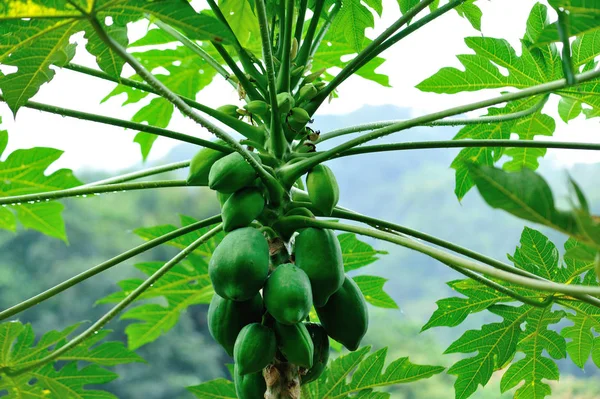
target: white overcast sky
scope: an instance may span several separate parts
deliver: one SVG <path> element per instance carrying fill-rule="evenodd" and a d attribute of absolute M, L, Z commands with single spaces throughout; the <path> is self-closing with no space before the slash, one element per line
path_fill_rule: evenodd
<path fill-rule="evenodd" d="M 378 71 L 390 75 L 392 88 L 384 88 L 360 78 L 353 78 L 344 83 L 339 90 L 340 97 L 320 110 L 320 114 L 344 114 L 368 104 L 373 105 L 391 104 L 410 109 L 414 116 L 497 95 L 499 91 L 495 90 L 447 95 L 420 92 L 413 86 L 445 66 L 461 67 L 455 56 L 469 51 L 462 38 L 479 34 L 467 22 L 452 11 L 409 37 L 382 55 L 388 60 Z M 3 127 L 9 131 L 9 146 L 2 159 L 13 149 L 39 146 L 55 147 L 66 152 L 54 167 L 107 169 L 113 171 L 134 165 L 140 161 L 139 145 L 132 142 L 135 132 L 108 126 L 56 116 L 26 109 L 20 111 L 15 122 L 5 104 L 0 104 L 0 115 L 3 119 Z M 114 84 L 65 70 L 59 70 L 51 83 L 43 86 L 34 100 L 41 102 L 128 119 L 138 109 L 137 105 L 121 107 L 122 96 L 99 106 L 100 99 L 113 88 Z M 529 11 L 535 2 L 531 0 L 480 0 L 476 3 L 483 9 L 482 31 L 485 36 L 506 38 L 518 49 Z M 580 117 L 566 125 L 551 111 L 557 122 L 556 140 L 575 141 L 600 141 L 596 119 L 587 121 Z M 215 82 L 198 96 L 198 101 L 215 106 L 235 102 L 236 94 L 221 78 L 215 78 Z M 600 155 L 590 152 L 549 150 L 547 157 L 561 165 L 568 166 L 578 162 L 599 162 Z M 395 0 L 384 0 L 385 16 L 377 21 L 375 31 L 367 32 L 370 37 L 381 31 L 399 16 Z M 177 113 L 168 128 L 208 138 L 208 133 Z M 178 142 L 165 138 L 159 138 L 151 152 L 150 160 L 160 159 Z M 94 67 L 94 60 L 80 47 L 74 61 Z M 144 34 L 145 25 L 136 24 L 129 34 L 134 41 Z M 556 101 L 548 104 L 548 110 L 556 110 Z"/>

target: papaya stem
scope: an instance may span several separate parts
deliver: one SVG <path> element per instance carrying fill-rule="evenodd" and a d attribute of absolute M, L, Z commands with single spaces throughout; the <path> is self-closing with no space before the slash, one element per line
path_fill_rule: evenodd
<path fill-rule="evenodd" d="M 530 108 L 517 112 L 499 115 L 488 115 L 472 118 L 467 118 L 445 119 L 435 121 L 422 125 L 431 127 L 444 126 L 459 126 L 492 123 L 497 123 L 515 120 L 529 116 L 541 110 L 550 96 L 548 95 L 542 97 L 540 101 Z M 403 122 L 400 119 L 395 121 L 381 121 L 362 124 L 339 129 L 326 133 L 320 135 L 316 143 L 317 144 L 322 142 L 328 140 L 345 135 L 350 134 L 373 130 L 389 126 L 393 124 Z"/>
<path fill-rule="evenodd" d="M 266 367 L 263 371 L 263 375 L 267 386 L 267 390 L 264 399 L 301 399 L 301 381 L 298 366 L 289 363 L 285 363 L 276 361 L 275 363 Z"/>
<path fill-rule="evenodd" d="M 283 167 L 278 171 L 281 181 L 286 187 L 290 187 L 296 179 L 318 164 L 334 157 L 345 151 L 376 139 L 401 131 L 456 115 L 499 104 L 522 99 L 538 95 L 551 93 L 569 86 L 565 79 L 557 80 L 537 85 L 488 99 L 468 104 L 450 108 L 445 110 L 428 114 L 381 128 L 360 136 L 334 147 L 327 151 L 322 152 L 295 164 Z M 600 68 L 576 75 L 577 83 L 584 83 L 600 76 Z"/>
<path fill-rule="evenodd" d="M 383 231 L 329 221 L 299 216 L 291 216 L 280 219 L 280 223 L 298 228 L 307 227 L 314 227 L 345 231 L 378 239 L 402 246 L 424 254 L 445 264 L 449 264 L 488 276 L 492 278 L 521 286 L 529 289 L 553 293 L 559 293 L 573 296 L 578 295 L 600 295 L 600 287 L 571 284 L 564 284 L 527 277 L 494 268 L 479 262 L 457 256 L 408 237 Z"/>
<path fill-rule="evenodd" d="M 94 323 L 90 327 L 58 349 L 55 350 L 48 355 L 21 368 L 16 369 L 10 368 L 3 370 L 8 376 L 16 376 L 43 366 L 55 360 L 93 335 L 102 328 L 130 304 L 134 301 L 170 270 L 188 256 L 197 248 L 205 243 L 217 234 L 222 231 L 222 225 L 220 224 L 203 235 L 176 255 L 155 272 L 108 312 Z"/>
<path fill-rule="evenodd" d="M 296 65 L 306 65 L 309 57 L 310 51 L 312 47 L 314 38 L 317 30 L 321 14 L 323 10 L 325 4 L 325 0 L 316 0 L 315 3 L 313 12 L 308 29 L 300 47 L 297 56 Z"/>
<path fill-rule="evenodd" d="M 436 0 L 423 0 L 409 10 L 378 36 L 340 71 L 319 93 L 308 105 L 306 109 L 311 115 L 315 113 L 317 109 L 324 100 L 343 82 L 356 71 L 358 65 L 368 62 L 378 54 L 377 49 L 381 44 L 403 26 L 410 22 L 415 16 Z"/>
<path fill-rule="evenodd" d="M 274 205 L 278 205 L 283 197 L 284 190 L 277 180 L 265 170 L 259 162 L 245 148 L 226 132 L 215 125 L 200 115 L 161 82 L 124 48 L 107 34 L 95 17 L 90 17 L 89 21 L 101 39 L 118 55 L 135 70 L 138 75 L 157 90 L 161 96 L 173 104 L 185 115 L 189 117 L 195 122 L 204 127 L 231 146 L 234 150 L 241 154 L 244 159 L 255 169 L 259 177 L 266 186 Z"/>
<path fill-rule="evenodd" d="M 176 162 L 129 173 L 85 184 L 78 187 L 80 188 L 98 186 L 101 185 L 122 183 L 145 177 L 152 176 L 175 170 L 186 168 L 190 166 L 191 159 L 186 161 Z"/>
<path fill-rule="evenodd" d="M 267 72 L 267 77 L 269 97 L 269 101 L 271 109 L 270 144 L 270 148 L 274 156 L 280 159 L 287 151 L 288 147 L 282 126 L 277 103 L 277 88 L 273 60 L 272 50 L 269 38 L 269 29 L 265 1 L 263 0 L 256 0 L 256 8 L 261 36 L 263 57 Z"/>
<path fill-rule="evenodd" d="M 290 83 L 291 49 L 293 29 L 293 21 L 295 0 L 287 0 L 285 11 L 285 18 L 283 26 L 284 27 L 283 34 L 281 61 L 281 66 L 277 78 L 277 92 L 290 92 Z"/>
<path fill-rule="evenodd" d="M 112 193 L 160 188 L 181 187 L 189 187 L 188 183 L 184 180 L 161 180 L 159 181 L 154 181 L 127 183 L 110 184 L 93 186 L 77 187 L 66 189 L 14 196 L 4 197 L 0 197 L 0 205 L 20 205 L 23 203 L 34 203 L 72 197 L 78 197 L 106 193 Z"/>
<path fill-rule="evenodd" d="M 153 239 L 97 265 L 47 290 L 1 312 L 0 313 L 0 321 L 4 320 L 57 295 L 62 292 L 80 283 L 133 257 L 145 252 L 162 244 L 192 232 L 196 231 L 201 228 L 219 223 L 221 219 L 220 214 L 207 219 L 185 226 Z"/>
<path fill-rule="evenodd" d="M 264 143 L 265 139 L 263 130 L 255 126 L 250 125 L 246 123 L 210 107 L 183 96 L 175 94 L 189 106 L 206 114 L 216 119 L 235 130 L 244 136 L 255 141 Z M 120 77 L 118 78 L 109 75 L 101 71 L 75 64 L 69 63 L 64 68 L 77 72 L 82 73 L 116 83 L 162 96 L 161 92 L 146 83 Z"/>

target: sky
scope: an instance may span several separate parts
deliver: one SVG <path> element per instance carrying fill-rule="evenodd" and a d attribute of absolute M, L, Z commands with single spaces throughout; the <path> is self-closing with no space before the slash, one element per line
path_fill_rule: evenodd
<path fill-rule="evenodd" d="M 467 21 L 452 11 L 416 32 L 381 55 L 388 60 L 377 71 L 389 75 L 392 88 L 385 88 L 357 77 L 350 78 L 339 89 L 339 98 L 322 107 L 319 114 L 345 114 L 366 105 L 379 105 L 390 104 L 409 109 L 412 115 L 416 116 L 499 95 L 499 89 L 451 95 L 419 92 L 414 86 L 443 67 L 450 66 L 462 68 L 455 55 L 473 52 L 464 45 L 464 37 L 481 35 L 506 38 L 518 50 L 529 11 L 535 2 L 531 0 L 478 0 L 477 4 L 483 9 L 482 33 L 475 31 Z M 47 114 L 27 109 L 20 110 L 15 121 L 5 104 L 0 103 L 0 115 L 3 119 L 2 128 L 9 130 L 9 145 L 1 159 L 17 148 L 51 147 L 63 150 L 64 154 L 49 171 L 63 167 L 75 169 L 103 169 L 113 172 L 139 164 L 141 157 L 138 144 L 132 142 L 136 132 L 114 127 Z M 121 106 L 124 96 L 118 97 L 100 105 L 100 100 L 113 88 L 114 84 L 70 71 L 58 69 L 52 82 L 43 86 L 33 100 L 40 102 L 127 119 L 139 109 L 140 105 Z M 554 140 L 600 142 L 597 121 L 579 118 L 570 122 L 568 126 L 561 121 L 555 111 L 557 99 L 549 101 L 546 110 L 558 121 Z M 236 102 L 236 92 L 218 76 L 212 84 L 198 95 L 197 100 L 213 107 Z M 549 150 L 546 158 L 561 167 L 568 167 L 580 162 L 600 162 L 600 154 L 583 151 Z M 384 16 L 376 21 L 375 28 L 367 30 L 367 36 L 374 37 L 398 18 L 399 12 L 395 0 L 384 0 Z M 176 112 L 168 128 L 205 138 L 211 138 L 207 132 Z M 158 160 L 168 153 L 179 142 L 160 137 L 154 144 L 149 160 Z M 79 45 L 74 62 L 94 67 L 94 59 Z M 147 24 L 137 22 L 130 30 L 130 39 L 134 40 L 144 35 Z M 130 76 L 131 70 L 126 70 L 123 76 Z M 81 36 L 75 40 L 83 41 Z"/>

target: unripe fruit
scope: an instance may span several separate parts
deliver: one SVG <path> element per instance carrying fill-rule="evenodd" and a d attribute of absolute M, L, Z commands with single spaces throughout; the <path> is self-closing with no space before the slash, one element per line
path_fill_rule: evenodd
<path fill-rule="evenodd" d="M 202 186 L 207 186 L 209 183 L 209 176 L 210 170 L 215 162 L 227 155 L 226 153 L 209 148 L 203 148 L 192 158 L 187 179 L 187 183 L 191 185 Z M 221 140 L 216 140 L 216 143 L 225 144 L 225 142 Z"/>
<path fill-rule="evenodd" d="M 298 51 L 299 44 L 297 39 L 298 38 L 294 37 L 291 44 L 290 55 L 290 60 L 294 60 L 296 58 Z"/>
<path fill-rule="evenodd" d="M 235 342 L 238 335 L 242 328 L 249 324 L 261 321 L 264 310 L 263 302 L 261 295 L 257 293 L 253 298 L 247 301 L 239 302 L 233 301 L 223 298 L 216 294 L 213 297 L 209 306 L 207 318 L 208 328 L 211 335 L 226 351 L 232 357 Z"/>
<path fill-rule="evenodd" d="M 251 187 L 238 190 L 230 196 L 222 207 L 222 212 L 223 230 L 228 232 L 241 227 L 246 227 L 264 211 L 265 202 L 260 189 Z"/>
<path fill-rule="evenodd" d="M 287 92 L 282 92 L 284 93 L 279 93 L 277 96 L 277 100 L 278 110 L 281 114 L 285 114 L 289 113 L 292 108 L 293 108 L 295 104 L 295 100 L 291 94 Z"/>
<path fill-rule="evenodd" d="M 313 98 L 318 94 L 318 90 L 316 88 L 312 83 L 308 83 L 301 87 L 298 92 L 298 98 L 297 103 L 301 103 L 305 101 L 309 101 Z"/>
<path fill-rule="evenodd" d="M 335 176 L 329 167 L 321 164 L 316 166 L 308 172 L 306 180 L 306 185 L 309 197 L 314 206 L 326 216 L 330 216 L 332 212 L 339 200 L 339 188 Z"/>
<path fill-rule="evenodd" d="M 263 116 L 267 114 L 270 109 L 270 105 L 265 102 L 261 100 L 253 100 L 246 104 L 244 107 L 250 114 L 254 114 L 259 116 Z"/>
<path fill-rule="evenodd" d="M 357 284 L 350 278 L 346 277 L 342 287 L 334 294 L 330 297 L 328 302 L 325 306 L 316 309 L 320 320 L 328 335 L 335 340 L 343 344 L 348 350 L 353 351 L 357 350 L 361 341 L 368 329 L 368 311 L 365 299 Z"/>
<path fill-rule="evenodd" d="M 274 332 L 269 328 L 258 323 L 254 323 L 246 326 L 241 330 L 236 340 L 234 347 L 234 358 L 239 375 L 245 375 L 259 372 L 265 367 L 272 362 L 276 353 L 276 338 Z"/>
<path fill-rule="evenodd" d="M 307 123 L 312 121 L 307 111 L 299 107 L 291 109 L 287 117 L 287 122 L 289 126 L 292 130 L 297 132 L 303 130 Z"/>
<path fill-rule="evenodd" d="M 252 373 L 253 374 L 240 375 L 237 366 L 234 366 L 234 378 L 236 393 L 238 399 L 251 399 L 264 398 L 267 387 L 262 372 Z"/>
<path fill-rule="evenodd" d="M 306 384 L 319 378 L 325 369 L 329 359 L 329 338 L 326 331 L 320 324 L 312 323 L 305 323 L 307 329 L 312 339 L 314 348 L 313 363 L 312 367 L 302 377 L 302 384 Z"/>
<path fill-rule="evenodd" d="M 303 207 L 298 207 L 292 209 L 285 214 L 286 217 L 293 216 L 302 216 L 306 217 L 313 218 L 315 217 L 313 213 L 307 208 Z"/>
<path fill-rule="evenodd" d="M 263 286 L 267 278 L 269 270 L 269 250 L 267 241 L 260 231 L 251 227 L 245 227 L 233 231 L 225 236 L 214 252 L 209 262 L 209 275 L 216 293 L 220 296 L 229 300 L 242 301 L 248 300 L 255 296 Z"/>
<path fill-rule="evenodd" d="M 344 281 L 344 269 L 341 249 L 339 241 L 332 230 L 313 228 L 306 228 L 301 231 L 296 238 L 294 246 L 295 262 L 296 266 L 304 270 L 309 277 L 312 289 L 314 306 L 321 307 L 326 304 L 330 296 L 336 292 L 342 285 Z"/>
<path fill-rule="evenodd" d="M 302 76 L 301 75 L 305 69 L 305 67 L 303 66 L 298 66 L 292 70 L 290 74 L 292 78 L 296 78 L 300 76 Z"/>
<path fill-rule="evenodd" d="M 253 183 L 257 176 L 255 169 L 245 160 L 241 154 L 234 152 L 216 161 L 211 168 L 209 174 L 209 186 L 211 189 L 225 193 L 232 193 Z M 256 160 L 260 162 L 259 156 L 254 153 L 250 153 Z"/>
<path fill-rule="evenodd" d="M 239 106 L 235 105 L 224 105 L 219 107 L 216 110 L 221 112 L 231 117 L 235 118 L 239 118 L 241 116 L 240 115 L 237 111 Z"/>
<path fill-rule="evenodd" d="M 313 304 L 310 280 L 304 271 L 292 264 L 285 264 L 277 267 L 271 274 L 265 284 L 263 292 L 265 306 L 268 312 L 280 323 L 288 325 L 299 323 L 307 317 Z"/>
<path fill-rule="evenodd" d="M 304 323 L 300 323 L 293 325 L 285 325 L 275 322 L 274 329 L 277 339 L 277 344 L 281 352 L 285 357 L 289 363 L 308 369 L 313 366 L 314 349 L 314 345 L 309 332 Z"/>
<path fill-rule="evenodd" d="M 326 68 L 322 68 L 304 77 L 304 81 L 305 83 L 309 83 L 313 82 L 323 74 L 326 70 Z"/>

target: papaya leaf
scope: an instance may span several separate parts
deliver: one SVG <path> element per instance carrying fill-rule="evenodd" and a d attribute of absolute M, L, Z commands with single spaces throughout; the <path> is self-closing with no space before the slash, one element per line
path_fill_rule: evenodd
<path fill-rule="evenodd" d="M 474 356 L 458 361 L 447 372 L 458 376 L 455 384 L 456 398 L 466 398 L 472 395 L 480 385 L 485 386 L 495 371 L 509 367 L 501 380 L 501 391 L 505 392 L 518 386 L 514 397 L 523 398 L 542 398 L 551 394 L 550 387 L 543 380 L 557 380 L 559 374 L 555 360 L 565 358 L 567 353 L 573 358 L 577 356 L 576 364 L 583 364 L 592 352 L 597 353 L 593 346 L 595 338 L 591 330 L 594 326 L 594 319 L 586 313 L 596 308 L 577 302 L 568 304 L 569 309 L 582 312 L 575 315 L 549 306 L 541 308 L 525 304 L 517 307 L 504 304 L 515 300 L 473 280 L 468 279 L 449 282 L 450 286 L 465 296 L 443 299 L 438 302 L 438 308 L 423 329 L 439 326 L 457 326 L 470 314 L 486 310 L 503 318 L 501 322 L 486 324 L 479 330 L 467 331 L 447 349 L 445 353 L 478 353 Z M 591 274 L 592 263 L 579 260 L 567 259 L 561 267 L 557 248 L 549 239 L 537 230 L 525 228 L 522 233 L 519 246 L 509 258 L 516 267 L 560 283 L 580 283 L 580 275 Z M 546 294 L 541 297 L 539 292 L 521 288 L 498 281 L 522 295 L 543 300 L 551 294 Z M 559 335 L 556 324 L 566 317 L 575 323 L 564 328 Z M 581 244 L 571 238 L 564 246 L 567 251 Z M 522 352 L 524 357 L 513 360 L 517 352 Z"/>
<path fill-rule="evenodd" d="M 174 327 L 181 316 L 189 306 L 209 303 L 214 293 L 208 273 L 208 260 L 221 238 L 222 233 L 200 247 L 185 260 L 173 267 L 170 271 L 139 297 L 136 301 L 159 298 L 167 300 L 166 306 L 155 303 L 142 304 L 129 310 L 122 314 L 121 319 L 129 319 L 138 321 L 127 326 L 125 331 L 128 337 L 128 347 L 133 350 L 154 341 Z M 121 301 L 133 290 L 143 283 L 143 279 L 127 279 L 118 283 L 121 290 L 98 301 L 98 303 L 113 303 Z M 168 225 L 149 228 L 137 229 L 136 234 L 147 240 L 163 235 L 176 229 L 175 226 Z M 167 243 L 179 249 L 183 249 L 205 233 L 208 228 L 187 234 Z M 134 265 L 138 269 L 146 275 L 151 275 L 164 265 L 164 262 L 147 262 Z M 182 216 L 180 221 L 184 226 L 194 222 L 193 218 Z"/>
<path fill-rule="evenodd" d="M 562 9 L 568 12 L 566 21 L 568 30 L 570 37 L 583 35 L 588 33 L 597 32 L 600 27 L 600 4 L 594 1 L 578 0 L 549 0 L 549 4 L 556 9 Z M 549 25 L 541 32 L 540 36 L 535 45 L 543 45 L 548 43 L 560 41 L 557 28 L 558 22 Z"/>
<path fill-rule="evenodd" d="M 360 52 L 364 46 L 365 38 L 365 29 L 374 27 L 374 17 L 372 12 L 363 2 L 357 1 L 342 2 L 342 6 L 330 29 L 332 36 L 347 44 L 354 52 Z M 381 0 L 371 0 L 372 6 L 381 9 Z"/>
<path fill-rule="evenodd" d="M 371 347 L 362 347 L 356 351 L 340 357 L 332 361 L 319 379 L 303 387 L 302 397 L 308 399 L 349 399 L 350 397 L 379 398 L 386 394 L 372 392 L 373 389 L 386 386 L 411 382 L 430 377 L 443 371 L 444 367 L 417 365 L 412 363 L 405 357 L 394 360 L 384 369 L 387 353 L 387 347 L 370 354 Z M 350 374 L 352 379 L 347 380 Z M 349 396 L 354 393 L 357 396 Z"/>
<path fill-rule="evenodd" d="M 62 361 L 59 369 L 51 363 L 31 370 L 15 377 L 9 377 L 0 372 L 0 390 L 9 393 L 4 397 L 9 399 L 42 397 L 51 399 L 68 398 L 90 399 L 95 398 L 116 398 L 107 391 L 85 389 L 89 385 L 98 385 L 107 383 L 118 377 L 104 367 L 135 362 L 145 362 L 142 358 L 126 348 L 119 342 L 100 342 L 111 332 L 103 329 L 86 341 L 59 357 L 56 361 Z M 35 334 L 30 324 L 23 324 L 19 322 L 8 322 L 0 324 L 0 368 L 17 368 L 26 366 L 44 357 L 52 350 L 65 344 L 68 338 L 80 325 L 80 323 L 69 327 L 62 331 L 49 331 L 35 343 Z M 84 367 L 79 366 L 79 362 L 86 362 Z"/>
<path fill-rule="evenodd" d="M 237 399 L 234 383 L 231 381 L 224 379 L 215 379 L 196 386 L 193 386 L 186 388 L 191 392 L 199 399 Z"/>
<path fill-rule="evenodd" d="M 368 276 L 362 275 L 360 276 L 353 277 L 354 282 L 355 281 L 368 302 L 372 305 L 377 307 L 393 309 L 398 309 L 398 306 L 392 298 L 384 291 L 383 287 L 388 280 L 384 278 L 376 276 Z"/>
<path fill-rule="evenodd" d="M 386 251 L 376 250 L 368 244 L 361 241 L 352 233 L 343 233 L 338 235 L 338 237 L 342 251 L 343 260 L 345 272 L 348 272 L 359 269 L 373 263 L 380 258 L 376 255 L 384 255 L 389 253 Z"/>
<path fill-rule="evenodd" d="M 468 164 L 469 172 L 483 198 L 491 207 L 504 210 L 520 218 L 547 226 L 580 239 L 588 243 L 589 239 L 584 235 L 574 212 L 560 211 L 555 206 L 553 194 L 547 182 L 539 175 L 528 169 L 524 169 L 517 173 L 508 173 L 496 168 L 474 164 Z"/>
<path fill-rule="evenodd" d="M 128 43 L 126 24 L 144 18 L 149 14 L 183 31 L 189 37 L 194 40 L 212 39 L 227 43 L 231 40 L 230 34 L 220 22 L 206 13 L 197 13 L 186 0 L 159 0 L 150 2 L 143 0 L 89 0 L 79 5 L 81 12 L 70 2 L 62 0 L 43 1 L 39 0 L 10 0 L 0 5 L 0 63 L 18 68 L 15 72 L 0 76 L 0 88 L 9 107 L 15 115 L 20 107 L 35 95 L 43 84 L 51 81 L 55 74 L 52 65 L 62 67 L 72 59 L 75 53 L 76 44 L 70 43 L 70 39 L 75 33 L 86 31 L 87 50 L 95 56 L 98 64 L 105 72 L 117 78 L 120 74 L 124 63 L 100 39 L 87 21 L 87 14 L 93 11 L 102 25 L 109 16 L 113 22 L 111 26 L 105 26 L 109 34 L 123 46 Z"/>
<path fill-rule="evenodd" d="M 81 184 L 70 169 L 61 169 L 47 175 L 45 171 L 64 153 L 57 149 L 37 147 L 37 148 L 15 150 L 9 154 L 5 161 L 0 162 L 0 196 L 4 197 L 65 189 L 77 186 Z M 44 202 L 40 203 L 14 204 L 2 209 L 0 213 L 0 228 L 15 231 L 17 218 L 25 228 L 33 229 L 49 236 L 59 238 L 67 243 L 67 235 L 61 214 L 64 207 L 60 202 Z M 5 149 L 8 138 L 8 133 L 0 130 L 0 156 Z M 16 219 L 12 212 L 16 212 Z"/>

